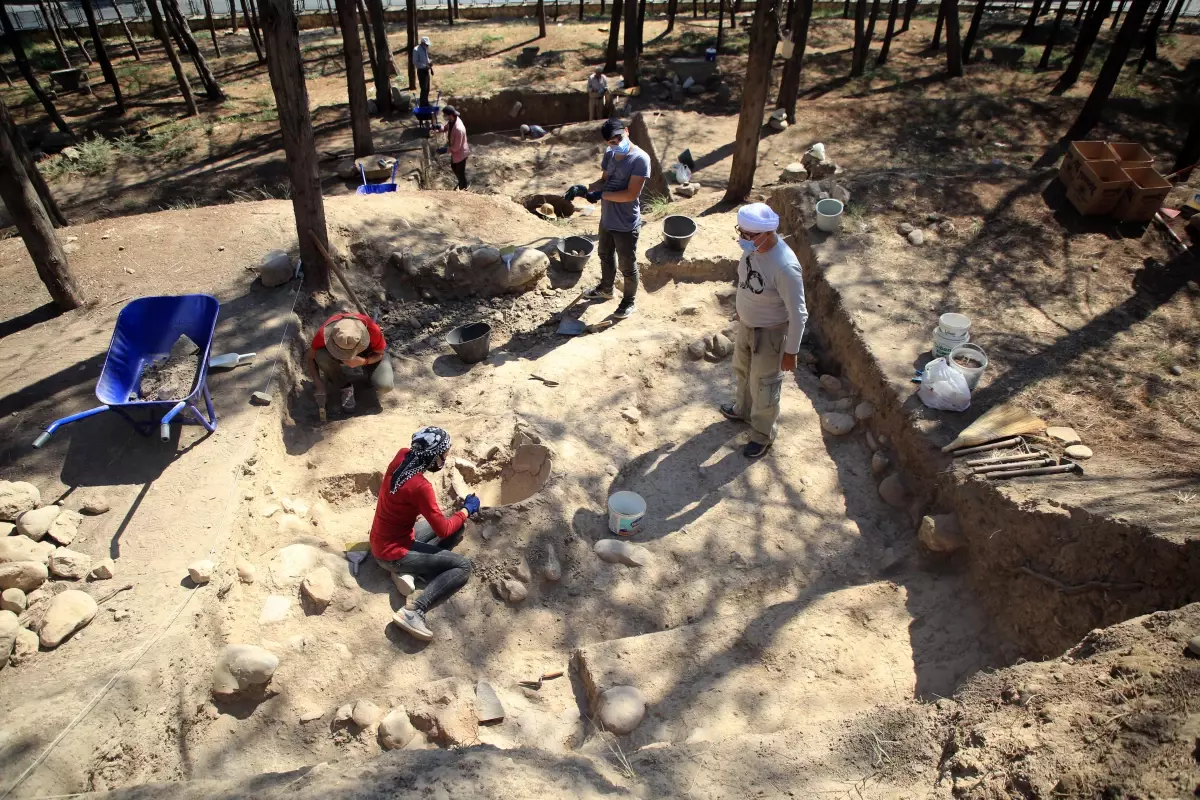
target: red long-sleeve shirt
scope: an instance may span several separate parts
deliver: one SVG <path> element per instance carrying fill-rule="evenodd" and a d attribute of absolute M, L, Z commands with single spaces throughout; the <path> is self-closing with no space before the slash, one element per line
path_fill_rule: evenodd
<path fill-rule="evenodd" d="M 446 517 L 438 504 L 434 488 L 424 474 L 416 474 L 394 493 L 389 491 L 392 476 L 402 463 L 409 450 L 405 448 L 400 450 L 389 465 L 379 492 L 375 514 L 370 534 L 371 549 L 374 556 L 383 560 L 398 560 L 408 553 L 414 541 L 414 526 L 418 516 L 425 518 L 439 539 L 450 536 L 461 530 L 468 515 L 464 509 Z"/>

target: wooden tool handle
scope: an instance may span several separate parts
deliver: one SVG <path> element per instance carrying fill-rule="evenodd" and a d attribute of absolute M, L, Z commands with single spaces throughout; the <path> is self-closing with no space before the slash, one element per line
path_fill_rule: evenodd
<path fill-rule="evenodd" d="M 370 318 L 370 315 L 359 301 L 341 270 L 326 250 L 316 233 L 310 229 L 310 236 L 330 269 L 337 277 L 353 303 L 360 313 Z"/>

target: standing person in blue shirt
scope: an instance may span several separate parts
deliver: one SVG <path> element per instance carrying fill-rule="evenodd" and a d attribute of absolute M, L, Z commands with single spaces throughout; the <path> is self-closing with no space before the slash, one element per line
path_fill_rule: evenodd
<path fill-rule="evenodd" d="M 640 194 L 650 174 L 651 164 L 649 155 L 630 141 L 626 124 L 618 119 L 608 119 L 602 126 L 601 133 L 608 146 L 602 160 L 602 177 L 588 187 L 587 200 L 602 203 L 598 248 L 602 274 L 600 285 L 583 293 L 584 297 L 593 300 L 613 298 L 617 261 L 624 280 L 623 297 L 613 315 L 617 319 L 627 318 L 634 312 L 639 279 L 636 251 L 641 221 Z"/>
<path fill-rule="evenodd" d="M 419 106 L 423 108 L 429 106 L 430 79 L 433 73 L 433 67 L 429 51 L 430 41 L 428 37 L 422 37 L 418 46 L 414 52 L 414 65 L 416 69 L 420 88 Z"/>

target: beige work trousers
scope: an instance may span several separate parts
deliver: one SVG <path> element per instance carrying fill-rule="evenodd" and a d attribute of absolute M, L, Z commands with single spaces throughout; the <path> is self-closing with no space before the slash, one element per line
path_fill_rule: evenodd
<path fill-rule="evenodd" d="M 765 445 L 773 442 L 776 436 L 784 374 L 781 369 L 783 351 L 788 329 L 788 323 L 768 328 L 751 328 L 738 321 L 733 358 L 733 367 L 737 380 L 737 393 L 735 401 L 735 413 L 750 424 L 753 430 L 752 441 Z"/>
<path fill-rule="evenodd" d="M 589 91 L 589 121 L 606 118 L 606 111 L 609 93 L 608 91 L 601 93 Z"/>

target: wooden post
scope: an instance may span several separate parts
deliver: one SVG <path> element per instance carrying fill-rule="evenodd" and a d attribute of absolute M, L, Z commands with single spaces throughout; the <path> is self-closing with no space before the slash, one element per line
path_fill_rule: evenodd
<path fill-rule="evenodd" d="M 209 98 L 215 101 L 224 101 L 226 97 L 210 68 L 193 35 L 187 20 L 172 0 L 166 0 L 167 13 L 171 16 L 184 45 L 196 66 Z"/>
<path fill-rule="evenodd" d="M 623 78 L 625 88 L 628 89 L 639 85 L 639 61 L 637 16 L 639 4 L 637 0 L 625 0 L 625 16 Z"/>
<path fill-rule="evenodd" d="M 612 0 L 612 12 L 610 24 L 609 35 L 606 51 L 606 59 L 604 67 L 605 72 L 615 71 L 619 55 L 619 37 L 623 8 L 623 0 Z M 627 0 L 633 3 L 634 0 Z"/>
<path fill-rule="evenodd" d="M 777 107 L 787 110 L 789 124 L 794 124 L 802 63 L 814 4 L 814 0 L 801 0 L 795 6 L 789 26 L 792 31 L 794 48 L 792 55 L 785 64 L 777 101 Z"/>
<path fill-rule="evenodd" d="M 675 25 L 675 19 L 678 9 L 678 0 L 668 0 L 667 15 L 667 27 L 665 31 L 664 36 L 672 33 Z M 583 18 L 583 2 L 581 0 L 580 7 L 580 22 Z"/>
<path fill-rule="evenodd" d="M 172 44 L 171 37 L 166 28 L 156 0 L 146 0 L 147 6 L 150 12 L 155 35 L 160 41 L 171 65 L 187 108 L 187 116 L 194 116 L 198 114 L 198 108 L 192 91 L 177 54 Z"/>
<path fill-rule="evenodd" d="M 71 68 L 72 65 L 64 46 L 57 21 L 53 14 L 47 6 L 44 0 L 37 0 L 40 12 L 50 33 L 63 66 L 63 68 Z"/>
<path fill-rule="evenodd" d="M 961 38 L 960 31 L 959 0 L 943 0 L 946 6 L 946 26 L 947 66 L 948 74 L 952 77 L 960 77 L 964 74 L 963 70 Z"/>
<path fill-rule="evenodd" d="M 256 52 L 257 59 L 260 64 L 265 62 L 265 55 L 262 49 L 259 32 L 257 27 L 254 23 L 251 14 L 247 5 L 247 0 L 240 0 L 242 10 L 253 46 Z"/>
<path fill-rule="evenodd" d="M 112 7 L 124 32 L 125 37 L 136 60 L 141 62 L 140 51 L 132 35 L 119 6 L 119 0 L 112 0 Z"/>
<path fill-rule="evenodd" d="M 865 72 L 865 63 L 869 57 L 870 47 L 873 40 L 873 36 L 880 8 L 880 0 L 873 0 L 866 31 L 862 55 L 864 64 L 863 68 Z"/>
<path fill-rule="evenodd" d="M 544 0 L 537 0 L 536 7 L 536 14 L 538 21 L 539 31 L 538 38 L 546 38 L 546 20 Z"/>
<path fill-rule="evenodd" d="M 50 217 L 55 227 L 64 227 L 70 224 L 57 204 L 37 166 L 32 154 L 20 134 L 15 122 L 5 104 L 0 99 L 0 128 L 6 130 L 25 168 L 26 173 L 32 183 L 39 198 Z"/>
<path fill-rule="evenodd" d="M 1042 55 L 1039 63 L 1038 68 L 1044 70 L 1048 68 L 1051 57 L 1065 12 L 1068 0 L 1060 0 L 1059 6 L 1056 12 L 1051 31 L 1049 35 Z"/>
<path fill-rule="evenodd" d="M 60 0 L 55 0 L 55 6 L 63 24 L 70 31 L 75 42 L 83 54 L 89 66 L 94 62 L 84 42 L 75 28 L 70 22 L 67 16 Z"/>
<path fill-rule="evenodd" d="M 211 0 L 203 0 L 203 4 L 206 20 L 214 47 L 215 56 L 221 58 L 221 52 L 218 40 L 216 27 Z"/>
<path fill-rule="evenodd" d="M 723 202 L 730 204 L 743 202 L 752 189 L 757 160 L 759 142 L 772 64 L 777 44 L 778 20 L 775 1 L 771 0 L 757 0 L 750 30 L 749 54 L 743 89 L 743 95 L 731 166 L 731 175 Z"/>
<path fill-rule="evenodd" d="M 368 110 L 362 55 L 355 15 L 354 0 L 336 0 L 336 6 L 340 22 L 346 72 L 350 114 L 355 157 L 359 158 L 374 153 Z"/>
<path fill-rule="evenodd" d="M 375 38 L 376 60 L 376 67 L 373 74 L 376 93 L 376 102 L 380 113 L 387 116 L 392 110 L 390 84 L 389 65 L 391 61 L 391 52 L 386 33 L 386 26 L 382 0 L 366 0 L 367 6 L 370 13 L 371 25 Z"/>
<path fill-rule="evenodd" d="M 376 68 L 376 59 L 372 37 L 365 7 L 362 0 L 356 0 L 356 4 L 359 20 L 361 24 L 363 34 L 362 38 L 365 43 L 370 66 L 373 76 Z"/>
<path fill-rule="evenodd" d="M 268 59 L 268 70 L 277 105 L 280 127 L 290 176 L 291 196 L 296 222 L 299 249 L 304 271 L 304 284 L 311 292 L 328 290 L 330 285 L 328 268 L 316 244 L 329 251 L 328 236 L 318 169 L 318 158 L 312 126 L 299 39 L 298 24 L 291 0 L 261 0 L 261 18 Z"/>
<path fill-rule="evenodd" d="M 74 134 L 39 83 L 28 60 L 19 37 L 10 20 L 5 6 L 0 5 L 0 25 L 19 70 L 51 119 L 60 131 L 73 138 Z"/>
<path fill-rule="evenodd" d="M 57 306 L 65 311 L 77 308 L 83 303 L 83 296 L 70 271 L 66 256 L 55 234 L 49 215 L 43 206 L 12 141 L 4 127 L 0 125 L 0 196 L 21 236 L 39 275 Z"/>

